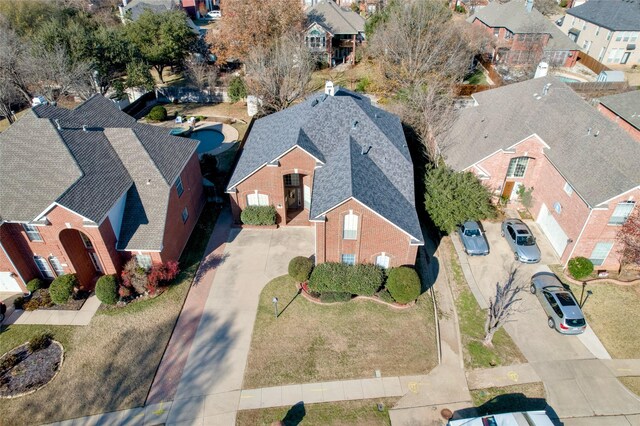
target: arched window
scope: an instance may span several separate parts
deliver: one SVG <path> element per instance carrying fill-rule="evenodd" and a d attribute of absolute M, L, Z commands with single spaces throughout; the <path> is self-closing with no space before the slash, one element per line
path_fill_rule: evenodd
<path fill-rule="evenodd" d="M 358 221 L 358 217 L 351 209 L 348 214 L 344 216 L 343 231 L 343 239 L 352 240 L 357 239 Z"/>
<path fill-rule="evenodd" d="M 518 178 L 524 177 L 526 170 L 529 158 L 527 157 L 516 157 L 511 159 L 508 167 L 507 174 L 508 179 L 513 177 Z"/>
<path fill-rule="evenodd" d="M 268 206 L 269 204 L 269 199 L 268 195 L 264 194 L 259 194 L 257 190 L 252 194 L 248 194 L 247 197 L 247 205 L 250 206 Z"/>
<path fill-rule="evenodd" d="M 390 257 L 385 254 L 387 253 L 383 252 L 381 254 L 376 257 L 376 265 L 380 267 L 385 269 L 389 268 Z"/>

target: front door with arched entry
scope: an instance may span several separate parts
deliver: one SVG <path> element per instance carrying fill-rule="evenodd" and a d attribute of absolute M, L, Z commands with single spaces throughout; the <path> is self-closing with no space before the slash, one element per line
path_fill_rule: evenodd
<path fill-rule="evenodd" d="M 91 238 L 82 232 L 75 229 L 66 229 L 60 232 L 59 238 L 66 253 L 67 258 L 73 267 L 82 288 L 93 288 L 97 277 L 103 274 L 104 270 Z"/>

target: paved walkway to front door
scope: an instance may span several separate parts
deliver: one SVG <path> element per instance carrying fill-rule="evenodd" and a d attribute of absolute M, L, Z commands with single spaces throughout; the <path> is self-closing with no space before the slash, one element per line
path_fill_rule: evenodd
<path fill-rule="evenodd" d="M 40 309 L 33 311 L 16 310 L 10 305 L 7 306 L 7 316 L 2 325 L 68 325 L 79 326 L 88 325 L 98 309 L 101 303 L 94 294 L 88 298 L 82 306 L 80 310 L 50 310 Z"/>

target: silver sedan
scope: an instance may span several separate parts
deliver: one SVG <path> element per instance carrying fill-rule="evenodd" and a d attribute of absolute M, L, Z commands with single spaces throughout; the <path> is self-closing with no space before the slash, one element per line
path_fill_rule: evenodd
<path fill-rule="evenodd" d="M 540 251 L 536 244 L 536 240 L 527 225 L 519 219 L 510 218 L 503 221 L 501 227 L 501 234 L 506 240 L 510 246 L 514 254 L 515 260 L 525 263 L 536 263 L 540 261 L 541 255 Z"/>
<path fill-rule="evenodd" d="M 553 273 L 547 272 L 540 272 L 533 275 L 531 279 L 530 289 L 531 293 L 536 295 L 540 302 L 548 317 L 548 326 L 556 330 L 561 334 L 574 335 L 583 333 L 586 328 L 586 322 L 580 307 L 571 292 L 567 291 L 559 280 Z"/>

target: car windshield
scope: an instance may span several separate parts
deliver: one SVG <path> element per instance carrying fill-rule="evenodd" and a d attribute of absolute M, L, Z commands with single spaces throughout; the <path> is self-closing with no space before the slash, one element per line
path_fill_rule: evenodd
<path fill-rule="evenodd" d="M 527 236 L 517 236 L 517 240 L 516 241 L 517 245 L 524 246 L 531 246 L 535 245 L 535 240 L 533 236 L 529 235 Z"/>
<path fill-rule="evenodd" d="M 465 231 L 465 235 L 468 236 L 480 236 L 480 231 L 477 229 L 468 229 Z"/>
<path fill-rule="evenodd" d="M 566 322 L 566 323 L 568 326 L 575 327 L 581 327 L 587 324 L 583 318 L 577 319 L 568 319 L 567 317 Z"/>
<path fill-rule="evenodd" d="M 562 306 L 575 306 L 577 305 L 574 299 L 570 294 L 565 292 L 560 292 L 562 293 L 556 293 L 556 296 L 558 300 Z"/>

